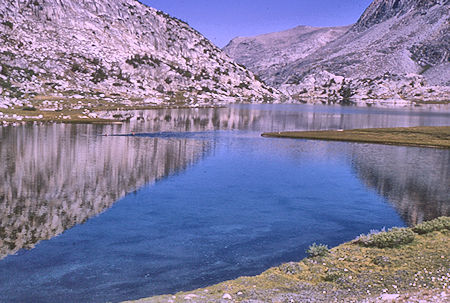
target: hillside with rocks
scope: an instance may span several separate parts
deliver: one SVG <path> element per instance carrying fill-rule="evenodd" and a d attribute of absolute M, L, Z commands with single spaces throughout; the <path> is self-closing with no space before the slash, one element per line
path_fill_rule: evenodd
<path fill-rule="evenodd" d="M 0 108 L 35 107 L 50 110 L 62 110 L 75 106 L 87 108 L 103 105 L 144 105 L 173 104 L 198 105 L 219 104 L 240 101 L 268 101 L 281 95 L 260 81 L 249 71 L 235 63 L 218 48 L 186 23 L 134 0 L 121 0 L 113 1 L 101 0 L 91 1 L 59 0 L 52 1 L 42 0 L 0 0 Z"/>
<path fill-rule="evenodd" d="M 375 105 L 382 104 L 395 106 L 428 103 L 450 103 L 450 0 L 374 0 L 357 22 L 344 34 L 304 57 L 292 62 L 286 62 L 285 66 L 272 72 L 267 83 L 276 87 L 295 99 L 306 102 Z M 311 42 L 306 38 L 304 42 L 307 46 Z M 238 60 L 242 55 L 232 56 Z M 277 56 L 275 52 L 267 56 Z M 253 70 L 258 74 L 258 69 Z"/>
<path fill-rule="evenodd" d="M 238 37 L 232 40 L 223 50 L 238 63 L 247 67 L 260 77 L 264 81 L 268 83 L 275 83 L 277 72 L 281 69 L 295 62 L 308 56 L 345 33 L 351 27 L 321 27 L 300 26 L 285 31 L 252 37 Z"/>

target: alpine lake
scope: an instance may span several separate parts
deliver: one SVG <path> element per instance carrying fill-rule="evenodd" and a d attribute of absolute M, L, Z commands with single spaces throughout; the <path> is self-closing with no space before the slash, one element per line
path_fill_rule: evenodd
<path fill-rule="evenodd" d="M 450 125 L 450 110 L 391 109 L 297 105 L 237 105 L 224 108 L 194 109 L 168 109 L 137 111 L 134 121 L 116 125 L 76 124 L 27 125 L 0 128 L 0 302 L 116 302 L 198 288 L 245 275 L 254 275 L 285 262 L 298 261 L 306 256 L 305 250 L 314 242 L 334 246 L 375 229 L 406 226 L 450 214 L 450 150 L 357 143 L 268 138 L 261 137 L 261 133 L 295 130 L 311 130 Z"/>

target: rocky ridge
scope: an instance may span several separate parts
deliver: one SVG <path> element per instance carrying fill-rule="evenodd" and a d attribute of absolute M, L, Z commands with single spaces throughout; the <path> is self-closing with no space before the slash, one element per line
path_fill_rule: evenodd
<path fill-rule="evenodd" d="M 103 105 L 153 105 L 164 104 L 207 105 L 240 101 L 269 101 L 281 95 L 256 79 L 251 72 L 235 63 L 218 48 L 187 24 L 160 11 L 146 6 L 135 0 L 109 1 L 105 0 L 89 1 L 59 0 L 0 0 L 0 108 L 7 108 L 23 106 L 59 110 L 70 108 L 88 108 Z"/>
<path fill-rule="evenodd" d="M 345 26 L 341 27 L 321 27 L 300 26 L 285 31 L 252 37 L 238 37 L 232 40 L 223 50 L 238 63 L 247 67 L 255 73 L 264 81 L 268 83 L 274 83 L 276 79 L 276 75 L 279 70 L 295 62 L 308 56 L 345 33 L 350 27 Z"/>
<path fill-rule="evenodd" d="M 427 103 L 450 103 L 450 35 L 450 1 L 446 0 L 374 0 L 358 21 L 344 34 L 303 58 L 296 60 L 273 72 L 267 83 L 276 87 L 294 99 L 314 103 L 330 103 L 372 105 L 382 104 L 395 106 Z M 238 60 L 239 56 L 232 56 Z M 305 45 L 310 42 L 305 40 Z"/>

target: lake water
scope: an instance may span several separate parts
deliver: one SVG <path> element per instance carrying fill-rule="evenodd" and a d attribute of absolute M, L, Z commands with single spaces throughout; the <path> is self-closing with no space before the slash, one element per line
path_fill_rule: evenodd
<path fill-rule="evenodd" d="M 450 125 L 450 112 L 294 105 L 265 105 L 261 106 L 236 106 L 218 109 L 172 109 L 138 112 L 139 120 L 121 125 L 63 125 L 0 127 L 0 302 L 112 302 L 193 289 L 245 275 L 255 275 L 270 267 L 305 257 L 305 249 L 314 242 L 334 246 L 371 230 L 412 224 L 443 215 L 450 215 L 450 150 L 320 141 L 261 138 L 260 133 L 267 131 L 336 129 L 431 125 Z"/>

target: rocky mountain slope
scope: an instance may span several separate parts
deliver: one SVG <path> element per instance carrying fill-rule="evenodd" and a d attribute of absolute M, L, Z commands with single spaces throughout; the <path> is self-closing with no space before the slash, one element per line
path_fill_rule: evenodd
<path fill-rule="evenodd" d="M 252 73 L 235 63 L 219 49 L 187 24 L 160 11 L 146 6 L 135 0 L 98 1 L 52 0 L 0 0 L 0 107 L 24 106 L 45 107 L 52 109 L 61 109 L 78 103 L 87 108 L 101 98 L 101 104 L 152 105 L 161 103 L 208 104 L 218 101 L 229 102 L 248 100 L 269 100 L 278 94 L 256 79 Z"/>
<path fill-rule="evenodd" d="M 427 102 L 431 101 L 449 103 L 450 96 L 450 0 L 374 0 L 358 21 L 344 34 L 304 58 L 299 59 L 273 72 L 272 80 L 267 83 L 277 87 L 295 99 L 310 102 L 335 103 L 380 104 L 379 103 L 396 105 Z"/>
<path fill-rule="evenodd" d="M 322 47 L 345 33 L 351 27 L 330 27 L 326 28 L 305 26 L 300 26 L 285 31 L 252 37 L 238 37 L 232 40 L 224 49 L 225 53 L 254 72 L 263 80 L 268 83 L 274 83 L 279 70 L 315 52 Z"/>

